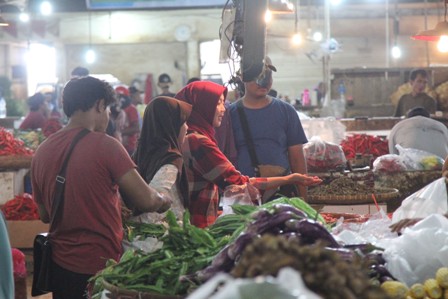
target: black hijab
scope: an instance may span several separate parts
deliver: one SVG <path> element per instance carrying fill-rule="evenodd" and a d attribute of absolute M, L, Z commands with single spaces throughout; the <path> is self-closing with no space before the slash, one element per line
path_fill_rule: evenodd
<path fill-rule="evenodd" d="M 141 134 L 133 158 L 138 167 L 138 171 L 148 184 L 160 168 L 166 164 L 172 164 L 177 167 L 178 171 L 177 187 L 183 199 L 184 207 L 188 207 L 188 183 L 184 169 L 181 151 L 181 146 L 178 142 L 178 137 L 181 127 L 187 120 L 190 115 L 192 107 L 188 103 L 182 102 L 170 97 L 161 96 L 152 100 L 147 106 L 144 113 Z"/>

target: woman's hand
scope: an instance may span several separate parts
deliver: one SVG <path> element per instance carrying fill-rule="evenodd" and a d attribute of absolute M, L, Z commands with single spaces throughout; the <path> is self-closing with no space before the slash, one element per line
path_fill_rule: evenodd
<path fill-rule="evenodd" d="M 394 232 L 400 233 L 404 228 L 415 225 L 415 224 L 421 220 L 423 219 L 421 218 L 408 218 L 406 219 L 400 220 L 400 221 L 390 226 L 391 231 Z"/>
<path fill-rule="evenodd" d="M 161 204 L 159 208 L 156 212 L 158 213 L 162 213 L 168 210 L 171 206 L 172 202 L 172 197 L 167 194 L 159 193 L 160 197 Z"/>
<path fill-rule="evenodd" d="M 297 173 L 293 173 L 287 176 L 290 183 L 294 183 L 299 184 L 304 186 L 308 186 L 317 185 L 321 183 L 322 183 L 322 179 L 316 176 L 311 176 Z"/>

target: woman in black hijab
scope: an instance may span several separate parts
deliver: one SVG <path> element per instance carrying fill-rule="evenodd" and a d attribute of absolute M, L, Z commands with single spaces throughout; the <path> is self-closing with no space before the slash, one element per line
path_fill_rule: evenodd
<path fill-rule="evenodd" d="M 181 148 L 186 133 L 187 127 L 186 122 L 190 115 L 191 111 L 191 105 L 170 97 L 161 96 L 152 100 L 147 106 L 144 113 L 141 133 L 133 159 L 137 165 L 139 172 L 149 185 L 161 193 L 171 196 L 173 203 L 171 209 L 176 215 L 181 220 L 185 207 L 188 207 L 188 183 L 184 169 Z M 144 222 L 157 222 L 163 219 L 164 215 L 153 213 L 146 213 L 135 217 L 133 220 Z"/>

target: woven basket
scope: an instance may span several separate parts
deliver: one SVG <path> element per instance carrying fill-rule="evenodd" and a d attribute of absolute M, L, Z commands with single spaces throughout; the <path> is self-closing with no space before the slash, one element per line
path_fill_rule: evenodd
<path fill-rule="evenodd" d="M 399 190 L 392 188 L 375 188 L 374 194 L 367 194 L 345 195 L 334 195 L 330 194 L 326 195 L 318 195 L 308 194 L 308 203 L 313 204 L 341 205 L 367 204 L 374 204 L 374 197 L 378 203 L 397 198 L 399 195 Z"/>
<path fill-rule="evenodd" d="M 103 280 L 103 285 L 106 290 L 110 292 L 108 295 L 108 298 L 113 299 L 181 299 L 185 297 L 176 296 L 164 295 L 153 293 L 142 292 L 120 288 L 109 283 Z"/>
<path fill-rule="evenodd" d="M 32 156 L 14 155 L 9 155 L 7 156 L 0 156 L 0 168 L 3 169 L 13 169 L 30 168 L 31 164 Z"/>

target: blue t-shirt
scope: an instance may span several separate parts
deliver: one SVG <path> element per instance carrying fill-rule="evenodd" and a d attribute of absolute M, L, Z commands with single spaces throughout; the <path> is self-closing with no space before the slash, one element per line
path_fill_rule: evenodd
<path fill-rule="evenodd" d="M 244 107 L 244 111 L 248 122 L 259 164 L 277 165 L 289 170 L 288 147 L 307 143 L 307 139 L 296 111 L 293 106 L 283 101 L 274 98 L 270 104 L 260 109 L 251 109 Z M 237 104 L 233 103 L 230 107 L 230 112 L 236 146 L 238 154 L 237 165 L 237 169 L 247 176 L 254 177 L 255 173 L 251 161 L 247 145 L 237 109 Z"/>

